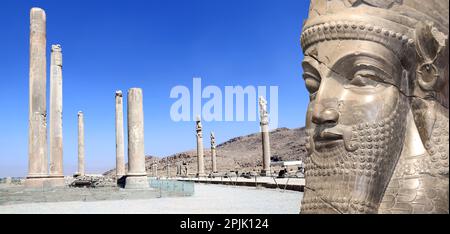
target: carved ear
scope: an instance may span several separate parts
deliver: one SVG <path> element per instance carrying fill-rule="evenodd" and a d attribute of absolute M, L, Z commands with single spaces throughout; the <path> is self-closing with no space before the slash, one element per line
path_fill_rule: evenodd
<path fill-rule="evenodd" d="M 428 91 L 432 91 L 436 88 L 439 78 L 443 74 L 443 69 L 438 66 L 435 62 L 439 59 L 440 56 L 444 56 L 442 52 L 446 46 L 447 36 L 441 32 L 430 22 L 425 23 L 421 22 L 417 25 L 415 33 L 416 39 L 416 50 L 418 58 L 418 63 L 416 73 L 417 80 L 419 84 L 422 89 Z"/>
<path fill-rule="evenodd" d="M 444 48 L 446 44 L 447 36 L 443 33 L 439 31 L 436 27 L 434 27 L 432 22 L 420 22 L 416 28 L 416 49 L 419 56 L 426 62 L 433 62 Z"/>

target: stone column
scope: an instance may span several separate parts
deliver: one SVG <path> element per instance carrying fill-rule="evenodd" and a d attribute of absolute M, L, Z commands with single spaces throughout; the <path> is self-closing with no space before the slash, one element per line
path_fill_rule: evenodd
<path fill-rule="evenodd" d="M 216 173 L 217 172 L 216 159 L 216 145 L 214 132 L 211 132 L 211 151 L 212 167 L 212 173 Z"/>
<path fill-rule="evenodd" d="M 50 136 L 49 140 L 50 150 L 50 183 L 54 186 L 64 186 L 63 163 L 63 141 L 62 118 L 63 107 L 62 104 L 62 51 L 60 45 L 52 45 L 51 52 L 50 82 Z"/>
<path fill-rule="evenodd" d="M 78 114 L 78 170 L 77 175 L 80 176 L 84 176 L 85 174 L 85 157 L 84 138 L 84 116 L 83 112 L 79 111 Z"/>
<path fill-rule="evenodd" d="M 123 98 L 122 91 L 116 91 L 115 98 L 115 110 L 116 110 L 115 114 L 116 126 L 116 175 L 117 179 L 118 179 L 125 175 L 125 171 L 124 148 L 124 134 L 123 111 Z"/>
<path fill-rule="evenodd" d="M 270 168 L 270 159 L 271 155 L 270 150 L 269 129 L 269 125 L 268 127 L 269 122 L 267 108 L 267 102 L 262 95 L 259 99 L 260 113 L 260 122 L 262 137 L 262 142 L 263 158 L 262 163 L 263 161 L 263 167 L 261 172 L 261 176 L 270 176 L 271 173 Z"/>
<path fill-rule="evenodd" d="M 29 127 L 28 148 L 29 162 L 27 179 L 25 183 L 27 187 L 42 187 L 48 176 L 47 153 L 47 129 L 46 88 L 46 15 L 43 9 L 37 8 L 32 8 L 30 12 L 30 35 L 29 68 Z"/>
<path fill-rule="evenodd" d="M 179 177 L 183 175 L 183 162 L 178 162 L 177 165 L 177 177 Z"/>
<path fill-rule="evenodd" d="M 196 124 L 196 128 L 197 146 L 197 177 L 205 176 L 204 167 L 204 158 L 203 145 L 202 126 L 200 116 L 197 116 Z"/>
<path fill-rule="evenodd" d="M 149 188 L 149 184 L 146 173 L 145 164 L 144 137 L 144 124 L 143 101 L 143 96 L 141 88 L 133 88 L 128 91 L 128 109 L 127 113 L 128 119 L 128 170 L 125 188 L 128 189 L 138 189 Z"/>
<path fill-rule="evenodd" d="M 168 160 L 167 163 L 167 178 L 170 178 L 170 164 Z"/>
<path fill-rule="evenodd" d="M 156 163 L 154 163 L 152 167 L 153 172 L 153 176 L 156 177 L 158 177 L 158 164 Z"/>

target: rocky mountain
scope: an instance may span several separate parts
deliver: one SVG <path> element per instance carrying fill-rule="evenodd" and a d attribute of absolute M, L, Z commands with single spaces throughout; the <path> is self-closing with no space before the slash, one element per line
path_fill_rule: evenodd
<path fill-rule="evenodd" d="M 249 135 L 237 137 L 220 144 L 216 147 L 217 157 L 217 167 L 220 172 L 238 171 L 243 172 L 257 171 L 261 170 L 262 164 L 262 146 L 261 133 L 257 133 Z M 306 155 L 305 140 L 305 128 L 299 128 L 292 129 L 284 128 L 280 128 L 270 132 L 272 161 L 303 160 Z M 149 175 L 152 175 L 152 163 L 158 163 L 158 175 L 167 175 L 167 164 L 169 164 L 169 171 L 173 177 L 176 173 L 176 163 L 185 163 L 188 169 L 188 174 L 196 175 L 197 162 L 196 149 L 190 151 L 182 152 L 163 158 L 152 156 L 146 156 L 146 168 Z M 205 173 L 209 173 L 212 167 L 211 162 L 210 148 L 204 148 Z M 104 175 L 111 176 L 115 174 L 115 168 L 104 173 Z"/>

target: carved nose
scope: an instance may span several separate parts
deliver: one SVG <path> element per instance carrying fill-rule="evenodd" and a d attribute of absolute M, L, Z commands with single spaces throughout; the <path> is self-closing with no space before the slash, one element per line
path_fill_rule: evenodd
<path fill-rule="evenodd" d="M 313 115 L 312 120 L 313 123 L 318 124 L 323 124 L 327 123 L 336 124 L 338 121 L 339 117 L 339 113 L 334 109 L 329 108 L 324 110 L 317 115 Z"/>

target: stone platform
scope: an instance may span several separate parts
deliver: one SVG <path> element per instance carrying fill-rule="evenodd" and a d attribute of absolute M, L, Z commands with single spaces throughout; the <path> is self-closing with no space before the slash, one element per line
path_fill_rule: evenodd
<path fill-rule="evenodd" d="M 170 197 L 182 197 L 187 195 L 181 192 L 155 189 L 137 190 L 128 190 L 116 187 L 86 188 L 76 188 L 68 187 L 36 189 L 27 188 L 22 185 L 10 185 L 0 184 L 0 206 L 29 203 L 69 202 L 76 201 L 91 202 L 98 201 L 121 200 L 149 199 L 153 198 Z"/>
<path fill-rule="evenodd" d="M 180 178 L 171 178 L 172 180 L 185 181 L 192 181 L 196 183 L 218 184 L 239 186 L 262 187 L 276 189 L 276 188 L 281 189 L 303 192 L 305 184 L 305 178 L 286 178 L 264 177 L 245 178 L 241 177 L 229 177 L 227 178 L 223 177 L 207 178 L 209 177 L 191 178 Z"/>

